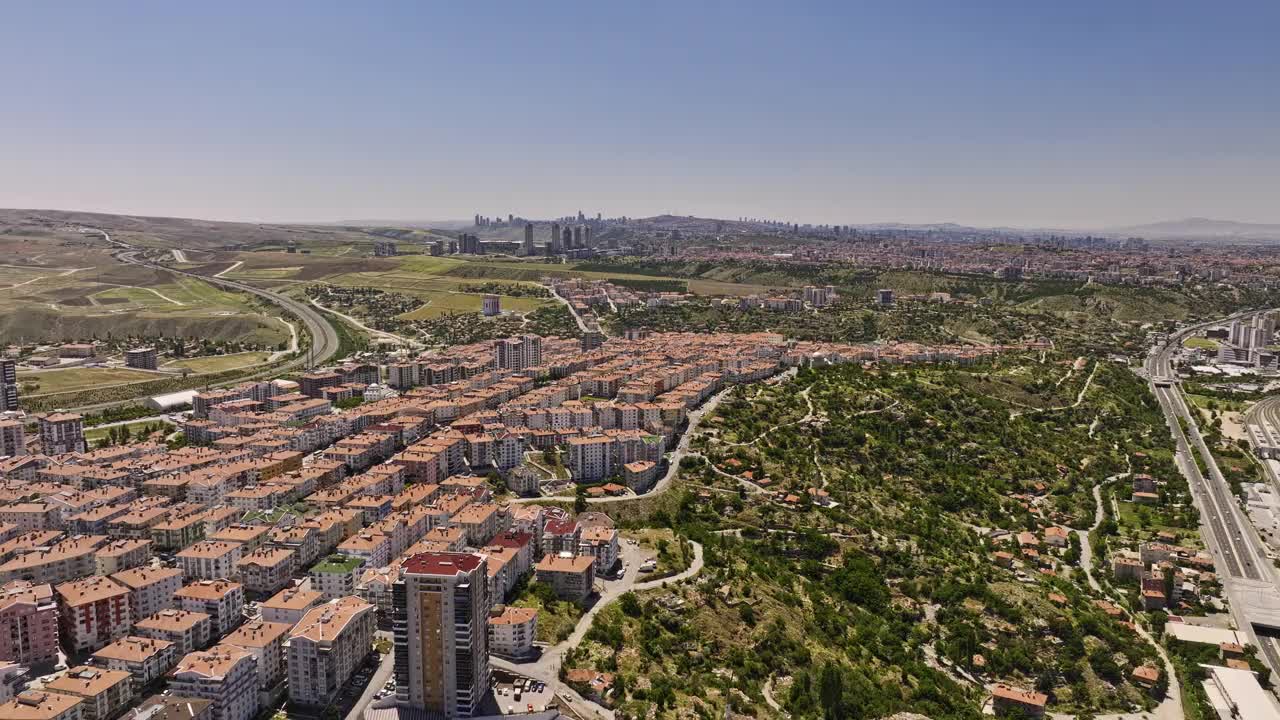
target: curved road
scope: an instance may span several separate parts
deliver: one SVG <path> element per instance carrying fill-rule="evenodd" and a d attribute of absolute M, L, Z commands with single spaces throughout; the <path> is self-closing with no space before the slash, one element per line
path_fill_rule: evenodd
<path fill-rule="evenodd" d="M 278 293 L 216 276 L 207 276 L 173 268 L 137 257 L 142 250 L 122 241 L 112 238 L 107 231 L 97 228 L 88 228 L 89 231 L 100 233 L 107 242 L 122 249 L 116 256 L 120 261 L 191 278 L 237 291 L 254 295 L 286 310 L 303 324 L 312 341 L 309 353 L 281 365 L 255 373 L 251 373 L 216 385 L 233 384 L 269 375 L 277 375 L 302 367 L 322 365 L 337 353 L 340 343 L 336 330 L 327 320 L 314 309 L 301 302 Z M 76 407 L 75 410 L 97 410 L 134 403 L 140 398 Z"/>
<path fill-rule="evenodd" d="M 689 445 L 694 432 L 706 414 L 715 410 L 726 395 L 739 385 L 732 385 L 717 393 L 701 406 L 689 412 L 687 426 L 676 447 L 669 457 L 667 471 L 648 492 L 637 495 L 627 495 L 596 498 L 586 498 L 588 503 L 594 505 L 629 501 L 659 495 L 666 491 L 679 471 L 680 462 L 689 452 Z M 574 501 L 573 497 L 538 496 L 510 500 L 514 504 L 536 503 L 557 500 Z"/>
<path fill-rule="evenodd" d="M 560 681 L 559 673 L 564 655 L 571 649 L 579 645 L 589 630 L 596 615 L 627 592 L 655 589 L 685 581 L 697 575 L 704 566 L 703 546 L 690 540 L 694 555 L 690 567 L 677 575 L 645 582 L 638 582 L 641 560 L 638 548 L 625 543 L 620 554 L 626 562 L 626 570 L 622 579 L 614 581 L 603 581 L 605 585 L 596 602 L 579 620 L 574 630 L 566 640 L 545 649 L 536 661 L 525 663 L 515 663 L 491 657 L 491 665 L 516 674 L 541 681 L 584 717 L 597 716 L 612 720 L 612 711 L 584 698 Z"/>

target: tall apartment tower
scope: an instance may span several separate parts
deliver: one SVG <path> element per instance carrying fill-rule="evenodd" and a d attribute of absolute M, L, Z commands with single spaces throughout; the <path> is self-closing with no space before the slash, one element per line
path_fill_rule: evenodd
<path fill-rule="evenodd" d="M 541 337 L 536 335 L 524 335 L 519 337 L 515 337 L 494 341 L 494 365 L 496 369 L 517 371 L 541 365 L 542 361 Z"/>
<path fill-rule="evenodd" d="M 398 704 L 444 719 L 472 717 L 477 712 L 490 684 L 487 625 L 489 609 L 487 560 L 484 556 L 466 553 L 430 552 L 412 556 L 403 563 L 404 576 L 393 587 L 394 662 Z"/>
<path fill-rule="evenodd" d="M 16 373 L 16 361 L 9 359 L 0 359 L 0 412 L 14 411 L 18 410 L 18 387 Z"/>
<path fill-rule="evenodd" d="M 573 227 L 573 248 L 580 248 L 584 247 L 583 240 L 583 227 L 580 225 Z"/>
<path fill-rule="evenodd" d="M 592 247 L 592 227 L 588 225 L 584 227 L 583 232 L 583 247 L 589 248 Z"/>
<path fill-rule="evenodd" d="M 566 250 L 574 248 L 573 237 L 573 233 L 570 227 L 566 226 L 562 232 L 562 247 Z"/>
<path fill-rule="evenodd" d="M 552 223 L 551 230 L 551 237 L 548 246 L 547 254 L 558 254 L 560 251 L 560 245 L 561 241 L 560 234 L 560 225 L 557 223 Z"/>
<path fill-rule="evenodd" d="M 526 222 L 524 230 L 523 251 L 523 255 L 528 256 L 533 255 L 534 251 L 533 236 L 534 228 L 532 222 Z"/>

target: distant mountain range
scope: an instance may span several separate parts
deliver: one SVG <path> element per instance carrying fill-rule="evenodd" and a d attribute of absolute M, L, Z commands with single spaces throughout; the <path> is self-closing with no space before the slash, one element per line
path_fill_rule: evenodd
<path fill-rule="evenodd" d="M 1227 243 L 1263 243 L 1280 242 L 1280 224 L 1262 224 L 1194 217 L 1178 220 L 1174 220 L 1127 226 L 1088 229 L 995 227 L 983 228 L 950 223 L 913 224 L 897 223 L 862 224 L 853 227 L 869 230 L 900 230 L 958 232 L 986 232 L 1077 235 L 1086 234 L 1108 237 L 1141 237 L 1152 240 L 1216 242 Z"/>
<path fill-rule="evenodd" d="M 1105 229 L 1103 233 L 1110 235 L 1131 236 L 1139 236 L 1151 239 L 1205 240 L 1212 240 L 1228 242 L 1280 242 L 1280 224 L 1262 224 L 1194 217 L 1184 219 Z"/>

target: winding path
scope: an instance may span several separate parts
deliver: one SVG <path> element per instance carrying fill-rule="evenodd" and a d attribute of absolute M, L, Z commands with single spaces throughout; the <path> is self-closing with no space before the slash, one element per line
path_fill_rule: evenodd
<path fill-rule="evenodd" d="M 1129 612 L 1122 601 L 1119 605 L 1135 628 L 1136 633 L 1154 648 L 1162 663 L 1165 675 L 1168 679 L 1168 687 L 1164 698 L 1154 711 L 1148 712 L 1106 714 L 1093 716 L 1098 720 L 1183 720 L 1184 712 L 1181 703 L 1181 688 L 1174 668 L 1165 650 Z M 1108 593 L 1097 580 L 1093 572 L 1094 560 L 1088 534 L 1100 526 L 1105 516 L 1100 483 L 1093 486 L 1096 509 L 1094 523 L 1088 530 L 1074 529 L 1081 542 L 1080 564 L 1090 588 L 1101 595 L 1111 595 L 1114 599 L 1123 600 L 1114 593 Z M 1046 713 L 1054 720 L 1073 720 L 1076 716 L 1059 713 Z M 1108 477 L 1107 482 L 1124 478 L 1127 474 Z"/>

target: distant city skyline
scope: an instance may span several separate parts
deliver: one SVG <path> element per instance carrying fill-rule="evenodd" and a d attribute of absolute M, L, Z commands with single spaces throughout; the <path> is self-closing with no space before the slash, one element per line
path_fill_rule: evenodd
<path fill-rule="evenodd" d="M 551 218 L 581 210 L 641 217 L 665 213 L 731 219 L 743 216 L 826 224 L 934 223 L 1031 228 L 1101 229 L 1197 216 L 1251 223 L 1280 223 L 1273 196 L 1280 183 L 1279 49 L 1270 36 L 1280 19 L 1276 2 L 1204 4 L 1086 0 L 1066 6 L 992 1 L 980 7 L 937 1 L 906 4 L 811 3 L 806 5 L 661 3 L 619 7 L 560 2 L 506 6 L 385 2 L 367 6 L 225 3 L 210 5 L 64 3 L 14 5 L 0 28 L 0 63 L 11 70 L 0 125 L 0 206 L 267 222 L 467 220 L 476 212 Z"/>

